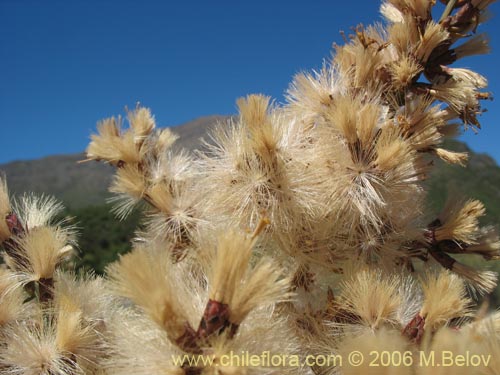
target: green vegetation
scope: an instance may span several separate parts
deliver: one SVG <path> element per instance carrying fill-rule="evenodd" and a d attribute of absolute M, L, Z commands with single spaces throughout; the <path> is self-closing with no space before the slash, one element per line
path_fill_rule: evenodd
<path fill-rule="evenodd" d="M 73 217 L 79 229 L 80 234 L 78 241 L 80 247 L 75 266 L 78 269 L 83 268 L 92 269 L 99 273 L 103 273 L 105 266 L 118 258 L 118 255 L 127 252 L 131 247 L 130 242 L 134 235 L 135 230 L 139 224 L 140 218 L 140 211 L 133 211 L 129 217 L 123 221 L 119 221 L 110 211 L 110 205 L 102 205 L 100 206 L 92 206 L 68 211 L 67 214 Z"/>

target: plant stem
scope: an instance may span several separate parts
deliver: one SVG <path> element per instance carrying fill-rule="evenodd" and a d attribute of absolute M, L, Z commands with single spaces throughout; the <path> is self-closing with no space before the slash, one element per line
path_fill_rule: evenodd
<path fill-rule="evenodd" d="M 53 278 L 42 278 L 38 281 L 39 295 L 39 302 L 42 304 L 46 303 L 52 300 L 54 296 L 53 295 Z"/>
<path fill-rule="evenodd" d="M 458 0 L 450 0 L 447 4 L 447 5 L 439 21 L 440 23 L 450 15 L 457 1 Z"/>

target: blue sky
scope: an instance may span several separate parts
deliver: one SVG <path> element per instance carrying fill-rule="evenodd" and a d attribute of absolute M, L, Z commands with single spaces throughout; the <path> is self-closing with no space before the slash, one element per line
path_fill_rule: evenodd
<path fill-rule="evenodd" d="M 324 58 L 329 58 L 332 42 L 342 42 L 339 32 L 359 23 L 367 24 L 380 20 L 377 0 L 341 2 L 335 0 L 283 1 L 279 0 L 217 1 L 45 0 L 0 0 L 0 163 L 22 159 L 30 159 L 53 154 L 74 153 L 84 150 L 98 120 L 113 115 L 122 114 L 125 106 L 132 107 L 138 102 L 153 109 L 159 126 L 177 125 L 204 115 L 235 113 L 235 99 L 250 93 L 264 93 L 283 103 L 283 94 L 295 72 L 320 68 Z M 487 56 L 460 61 L 460 66 L 473 68 L 490 79 L 490 91 L 500 93 L 500 75 L 497 70 L 500 59 L 500 20 L 498 16 L 479 30 L 490 32 L 493 53 Z M 475 151 L 488 153 L 500 162 L 499 129 L 500 109 L 495 101 L 486 104 L 489 111 L 482 117 L 483 129 L 477 136 L 470 132 L 463 137 Z M 498 3 L 492 6 L 493 13 L 500 13 Z"/>

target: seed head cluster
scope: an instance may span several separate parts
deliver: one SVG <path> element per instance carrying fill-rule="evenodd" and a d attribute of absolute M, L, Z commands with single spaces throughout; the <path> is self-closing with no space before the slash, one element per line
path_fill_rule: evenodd
<path fill-rule="evenodd" d="M 286 103 L 280 106 L 262 94 L 237 99 L 238 115 L 218 124 L 199 150 L 191 153 L 176 147 L 177 136 L 168 128 L 158 128 L 150 109 L 139 106 L 127 112 L 126 120 L 114 117 L 100 121 L 87 149 L 87 161 L 101 161 L 116 168 L 110 189 L 117 218 L 124 218 L 134 209 L 140 209 L 144 217 L 128 252 L 108 266 L 104 276 L 72 272 L 71 260 L 77 248 L 77 232 L 69 219 L 61 219 L 62 205 L 51 197 L 27 195 L 10 198 L 5 179 L 0 179 L 0 241 L 4 263 L 0 270 L 0 373 L 8 375 L 94 375 L 135 374 L 149 375 L 352 374 L 440 374 L 441 369 L 412 361 L 411 365 L 374 367 L 367 361 L 356 368 L 348 364 L 304 365 L 306 356 L 338 355 L 346 359 L 354 350 L 369 358 L 372 352 L 431 353 L 444 350 L 492 357 L 489 362 L 479 367 L 445 369 L 457 374 L 500 374 L 500 315 L 477 302 L 497 287 L 497 273 L 472 267 L 469 260 L 477 256 L 487 261 L 500 260 L 500 241 L 495 228 L 479 224 L 486 208 L 478 200 L 452 196 L 435 218 L 425 212 L 426 180 L 435 163 L 467 164 L 467 154 L 446 149 L 443 142 L 463 129 L 479 130 L 483 101 L 490 99 L 485 76 L 460 66 L 461 58 L 488 53 L 488 36 L 478 32 L 494 0 L 386 0 L 381 4 L 382 24 L 355 27 L 319 71 L 296 74 L 286 93 Z M 238 366 L 223 360 L 235 353 L 280 355 L 300 358 L 301 365 L 274 366 L 264 361 L 254 366 Z"/>

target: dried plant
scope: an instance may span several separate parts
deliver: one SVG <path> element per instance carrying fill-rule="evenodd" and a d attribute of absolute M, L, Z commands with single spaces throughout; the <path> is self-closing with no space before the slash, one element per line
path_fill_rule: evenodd
<path fill-rule="evenodd" d="M 475 32 L 487 18 L 491 0 L 444 0 L 439 19 L 432 16 L 440 10 L 435 0 L 387 0 L 380 6 L 385 23 L 367 27 L 359 25 L 318 72 L 297 74 L 287 92 L 287 103 L 280 107 L 261 94 L 238 99 L 239 116 L 217 126 L 203 150 L 193 155 L 173 148 L 177 137 L 168 129 L 158 129 L 149 109 L 140 107 L 128 112 L 128 129 L 119 117 L 102 120 L 87 149 L 88 160 L 104 161 L 117 169 L 110 189 L 118 218 L 123 218 L 140 203 L 145 218 L 128 253 L 109 266 L 105 278 L 71 273 L 65 264 L 77 244 L 75 231 L 68 220 L 56 221 L 63 207 L 51 198 L 26 196 L 10 201 L 5 180 L 0 182 L 0 239 L 6 266 L 0 270 L 0 370 L 6 374 L 72 375 L 77 374 L 225 374 L 438 374 L 445 371 L 468 374 L 500 374 L 500 314 L 476 302 L 497 287 L 497 274 L 467 265 L 467 258 L 500 259 L 500 240 L 494 227 L 479 225 L 485 209 L 481 201 L 452 197 L 437 217 L 429 219 L 423 204 L 426 194 L 424 182 L 437 159 L 465 166 L 468 155 L 444 149 L 443 141 L 458 134 L 460 128 L 480 130 L 481 100 L 490 99 L 485 78 L 475 71 L 453 66 L 460 58 L 489 52 L 487 36 Z M 476 366 L 431 366 L 428 358 L 443 352 L 490 359 Z M 224 359 L 264 355 L 290 359 L 283 362 L 229 363 Z M 307 362 L 311 358 L 338 356 L 344 363 Z M 363 354 L 366 361 L 355 365 L 346 362 L 352 352 Z M 390 353 L 390 361 L 373 365 L 376 353 Z"/>

